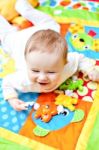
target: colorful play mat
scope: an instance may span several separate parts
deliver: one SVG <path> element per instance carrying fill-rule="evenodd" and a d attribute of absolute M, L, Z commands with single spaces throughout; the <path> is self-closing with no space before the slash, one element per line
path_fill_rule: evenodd
<path fill-rule="evenodd" d="M 66 108 L 65 113 L 52 116 L 52 119 L 47 123 L 42 121 L 41 118 L 36 119 L 35 116 L 36 112 L 31 106 L 28 110 L 19 112 L 15 111 L 9 104 L 8 102 L 4 100 L 2 90 L 2 81 L 5 76 L 15 71 L 15 65 L 14 60 L 4 53 L 2 46 L 0 44 L 0 117 L 1 115 L 0 122 L 0 150 L 12 150 L 10 149 L 19 150 L 79 150 L 99 150 L 99 136 L 98 132 L 99 128 L 99 84 L 91 81 L 87 78 L 81 73 L 79 73 L 78 78 L 83 80 L 83 89 L 81 92 L 79 89 L 73 90 L 72 97 L 78 99 L 78 103 L 75 106 L 75 111 L 72 111 Z M 40 0 L 40 5 L 36 8 L 52 16 L 61 26 L 61 33 L 65 38 L 68 44 L 69 52 L 75 52 L 82 53 L 86 56 L 95 60 L 96 62 L 96 68 L 99 69 L 99 1 L 97 0 L 62 0 Z M 45 101 L 49 103 L 47 106 L 52 106 L 50 100 L 55 106 L 54 101 L 55 96 L 56 96 L 55 92 L 50 93 L 46 94 L 42 93 L 43 94 L 33 93 L 26 93 L 24 94 L 19 92 L 19 97 L 26 102 L 31 101 L 37 102 L 43 105 L 45 104 Z M 42 116 L 42 113 L 39 115 Z"/>

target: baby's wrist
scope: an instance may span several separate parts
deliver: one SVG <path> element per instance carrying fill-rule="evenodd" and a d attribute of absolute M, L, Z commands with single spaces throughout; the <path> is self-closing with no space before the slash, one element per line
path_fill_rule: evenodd
<path fill-rule="evenodd" d="M 94 67 L 90 67 L 92 68 L 88 68 L 84 73 L 83 71 L 84 75 L 85 76 L 89 76 L 89 75 L 94 69 Z"/>
<path fill-rule="evenodd" d="M 7 99 L 8 103 L 10 101 L 12 101 L 16 99 L 18 98 L 16 97 L 11 98 Z"/>

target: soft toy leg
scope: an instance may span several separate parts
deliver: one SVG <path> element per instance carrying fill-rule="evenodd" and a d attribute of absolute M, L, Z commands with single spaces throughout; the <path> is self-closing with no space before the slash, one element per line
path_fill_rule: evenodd
<path fill-rule="evenodd" d="M 51 22 L 51 24 L 52 26 L 52 22 L 54 24 L 56 24 L 54 20 L 48 15 L 38 10 L 33 8 L 32 5 L 29 4 L 27 0 L 17 0 L 15 7 L 18 13 L 20 14 L 25 18 L 31 22 L 36 25 L 39 25 L 40 23 L 45 24 L 47 22 Z"/>

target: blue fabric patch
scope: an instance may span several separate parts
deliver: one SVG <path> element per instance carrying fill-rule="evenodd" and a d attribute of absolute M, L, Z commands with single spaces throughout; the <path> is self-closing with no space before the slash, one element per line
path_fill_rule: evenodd
<path fill-rule="evenodd" d="M 57 130 L 69 124 L 71 121 L 74 115 L 74 112 L 72 112 L 68 110 L 67 109 L 68 113 L 67 115 L 61 114 L 56 115 L 52 117 L 52 119 L 48 122 L 47 123 L 43 122 L 40 118 L 38 119 L 37 119 L 34 117 L 35 113 L 32 114 L 32 118 L 35 123 L 41 127 L 45 129 L 52 130 Z"/>
<path fill-rule="evenodd" d="M 31 110 L 32 109 L 27 109 L 29 110 L 19 112 L 14 110 L 9 104 L 8 102 L 3 99 L 2 89 L 1 87 L 2 83 L 2 79 L 0 79 L 0 127 L 2 127 L 12 131 L 16 133 L 18 133 L 21 128 L 25 122 Z M 38 94 L 36 93 L 19 93 L 19 98 L 25 101 L 25 102 L 29 101 L 33 101 L 34 100 L 35 102 L 38 97 Z"/>

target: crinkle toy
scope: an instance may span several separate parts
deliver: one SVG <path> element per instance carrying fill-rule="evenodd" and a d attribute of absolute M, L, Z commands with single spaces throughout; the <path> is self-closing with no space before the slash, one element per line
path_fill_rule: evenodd
<path fill-rule="evenodd" d="M 76 110 L 75 109 L 75 107 L 74 104 L 75 106 L 78 102 L 78 99 L 74 98 L 71 97 L 63 94 L 61 94 L 54 99 L 56 100 L 55 103 L 57 105 L 62 105 L 72 111 Z"/>

